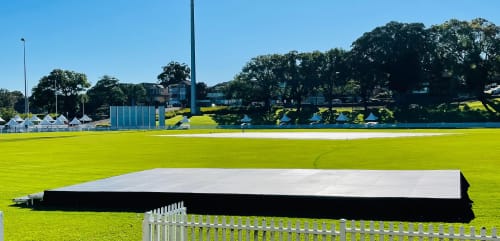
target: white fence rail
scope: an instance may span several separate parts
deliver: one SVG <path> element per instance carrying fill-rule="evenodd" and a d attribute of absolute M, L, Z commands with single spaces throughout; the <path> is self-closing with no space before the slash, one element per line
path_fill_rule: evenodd
<path fill-rule="evenodd" d="M 4 241 L 4 228 L 3 213 L 4 212 L 0 211 L 0 241 Z"/>
<path fill-rule="evenodd" d="M 377 222 L 369 221 L 352 221 L 340 220 L 337 224 L 333 223 L 305 222 L 299 220 L 293 221 L 276 220 L 269 218 L 231 217 L 201 216 L 187 215 L 186 209 L 181 202 L 145 213 L 143 224 L 143 241 L 257 241 L 380 241 L 384 240 L 393 241 L 460 241 L 464 240 L 499 241 L 495 227 L 488 233 L 484 227 L 477 230 L 473 227 L 468 228 L 430 224 L 428 225 L 409 223 Z"/>

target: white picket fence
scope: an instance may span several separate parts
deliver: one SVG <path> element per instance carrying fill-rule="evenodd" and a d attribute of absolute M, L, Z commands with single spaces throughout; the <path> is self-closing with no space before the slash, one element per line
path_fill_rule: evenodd
<path fill-rule="evenodd" d="M 0 211 L 0 241 L 4 241 L 4 230 L 3 213 L 4 212 Z"/>
<path fill-rule="evenodd" d="M 459 241 L 463 240 L 500 241 L 494 227 L 488 236 L 485 228 L 477 229 L 473 227 L 469 228 L 439 225 L 428 224 L 428 225 L 409 223 L 378 222 L 368 221 L 352 221 L 340 220 L 336 225 L 332 223 L 304 222 L 299 220 L 291 221 L 275 220 L 270 218 L 240 217 L 236 218 L 232 217 L 202 216 L 187 215 L 186 208 L 182 203 L 177 203 L 162 208 L 146 212 L 143 222 L 143 241 L 257 241 L 380 241 L 384 240 L 393 241 Z"/>

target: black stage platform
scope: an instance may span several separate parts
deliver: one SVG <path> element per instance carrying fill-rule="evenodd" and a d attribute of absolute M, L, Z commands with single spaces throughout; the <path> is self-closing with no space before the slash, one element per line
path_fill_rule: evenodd
<path fill-rule="evenodd" d="M 474 216 L 471 208 L 472 202 L 469 198 L 467 192 L 469 185 L 459 170 L 399 171 L 371 170 L 328 170 L 306 169 L 237 169 L 173 168 L 171 169 L 154 169 L 46 191 L 41 203 L 42 207 L 102 210 L 146 211 L 180 201 L 184 202 L 190 213 L 209 214 L 330 218 L 385 220 L 438 221 L 469 222 Z"/>

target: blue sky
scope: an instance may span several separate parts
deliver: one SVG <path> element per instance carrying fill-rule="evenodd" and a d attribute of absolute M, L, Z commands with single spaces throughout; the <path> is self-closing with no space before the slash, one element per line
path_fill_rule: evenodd
<path fill-rule="evenodd" d="M 28 89 L 36 85 L 41 78 L 56 68 L 70 70 L 86 74 L 93 85 L 104 75 L 114 76 L 124 83 L 157 82 L 156 76 L 161 72 L 161 67 L 174 60 L 190 65 L 189 0 L 17 0 L 11 1 L 3 0 L 0 5 L 0 88 L 24 91 L 23 62 L 23 44 L 19 39 L 26 38 L 26 54 Z M 500 0 L 422 0 L 414 1 L 392 0 L 338 0 L 195 0 L 196 18 L 197 80 L 205 82 L 210 86 L 220 82 L 230 81 L 252 57 L 264 54 L 285 53 L 294 50 L 301 52 L 318 50 L 323 51 L 337 47 L 348 49 L 353 41 L 364 33 L 393 20 L 401 22 L 423 22 L 427 27 L 454 18 L 467 21 L 480 16 L 500 25 Z"/>

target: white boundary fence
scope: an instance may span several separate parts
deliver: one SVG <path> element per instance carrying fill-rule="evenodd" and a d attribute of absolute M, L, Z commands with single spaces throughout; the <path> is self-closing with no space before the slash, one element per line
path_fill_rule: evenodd
<path fill-rule="evenodd" d="M 473 227 L 465 228 L 461 226 L 457 228 L 453 226 L 436 225 L 430 224 L 425 226 L 421 224 L 365 221 L 353 221 L 339 220 L 338 225 L 314 222 L 292 221 L 276 221 L 270 218 L 247 217 L 243 218 L 187 215 L 186 209 L 181 202 L 145 213 L 143 224 L 143 241 L 265 241 L 380 241 L 384 240 L 393 241 L 460 241 L 465 240 L 476 241 L 500 241 L 494 227 L 488 236 L 485 227 L 477 230 Z"/>
<path fill-rule="evenodd" d="M 4 241 L 4 228 L 3 213 L 4 212 L 0 211 L 0 241 Z"/>

